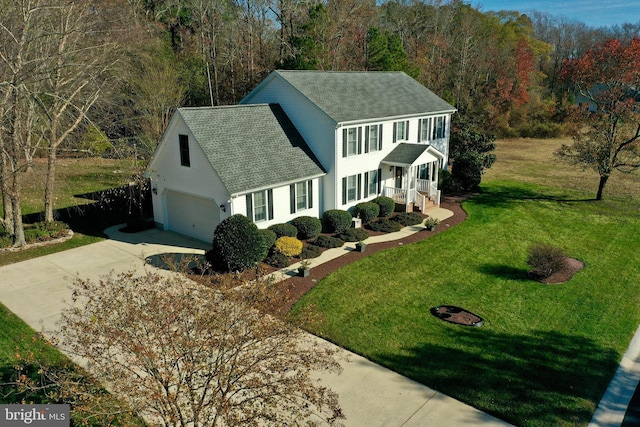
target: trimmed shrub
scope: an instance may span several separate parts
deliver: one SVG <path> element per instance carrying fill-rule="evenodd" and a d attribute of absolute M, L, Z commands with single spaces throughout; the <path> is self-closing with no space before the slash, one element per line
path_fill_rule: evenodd
<path fill-rule="evenodd" d="M 262 235 L 266 248 L 269 249 L 274 245 L 278 237 L 274 231 L 267 229 L 260 229 L 260 232 Z"/>
<path fill-rule="evenodd" d="M 213 248 L 206 253 L 206 258 L 213 268 L 220 272 L 241 271 L 254 266 L 266 257 L 268 248 L 262 234 L 254 223 L 244 215 L 236 214 L 222 221 L 216 228 L 214 232 L 213 243 Z"/>
<path fill-rule="evenodd" d="M 395 203 L 393 199 L 389 197 L 383 196 L 379 196 L 371 201 L 379 206 L 379 211 L 378 216 L 382 218 L 387 218 L 393 214 L 395 207 Z"/>
<path fill-rule="evenodd" d="M 284 268 L 290 266 L 290 261 L 288 257 L 283 254 L 276 251 L 274 251 L 266 258 L 265 258 L 264 262 L 269 265 L 276 268 Z"/>
<path fill-rule="evenodd" d="M 298 233 L 297 229 L 294 225 L 281 223 L 282 224 L 275 224 L 268 227 L 268 229 L 274 232 L 278 238 L 285 236 L 292 237 L 296 237 Z"/>
<path fill-rule="evenodd" d="M 276 251 L 288 257 L 298 256 L 302 251 L 303 243 L 295 237 L 284 236 L 277 239 L 274 247 Z"/>
<path fill-rule="evenodd" d="M 314 244 L 310 244 L 304 246 L 300 255 L 301 260 L 302 259 L 310 259 L 315 258 L 321 255 L 323 251 L 321 247 L 317 246 Z"/>
<path fill-rule="evenodd" d="M 302 216 L 296 218 L 291 221 L 291 224 L 297 228 L 298 232 L 297 237 L 302 240 L 306 240 L 315 238 L 319 235 L 322 229 L 322 224 L 320 219 L 314 217 L 306 216 Z"/>
<path fill-rule="evenodd" d="M 550 245 L 537 243 L 529 247 L 528 252 L 527 263 L 532 269 L 532 274 L 541 278 L 545 278 L 550 276 L 563 268 L 563 259 L 567 256 L 562 249 Z"/>
<path fill-rule="evenodd" d="M 380 211 L 380 207 L 378 204 L 371 202 L 364 202 L 356 205 L 354 209 L 353 216 L 361 219 L 363 224 L 366 224 L 370 222 L 378 216 Z"/>
<path fill-rule="evenodd" d="M 347 210 L 341 210 L 336 209 L 332 210 L 325 211 L 322 217 L 322 230 L 326 233 L 340 233 L 347 229 L 351 227 L 352 221 L 352 216 Z"/>
<path fill-rule="evenodd" d="M 373 231 L 383 232 L 387 233 L 400 231 L 402 229 L 402 225 L 396 221 L 392 221 L 388 219 L 382 218 L 378 220 L 367 224 L 367 228 Z"/>
<path fill-rule="evenodd" d="M 369 233 L 365 229 L 359 228 L 351 228 L 346 230 L 342 233 L 334 236 L 346 242 L 356 242 L 364 240 L 369 237 Z"/>
<path fill-rule="evenodd" d="M 481 181 L 483 168 L 482 157 L 473 153 L 469 153 L 456 158 L 452 167 L 452 179 L 457 182 L 464 191 L 477 190 Z"/>
<path fill-rule="evenodd" d="M 343 246 L 345 242 L 338 238 L 324 235 L 320 235 L 311 243 L 322 248 L 337 248 Z"/>
<path fill-rule="evenodd" d="M 424 218 L 418 214 L 411 212 L 402 212 L 391 218 L 391 221 L 397 222 L 403 226 L 408 226 L 420 224 L 423 222 Z"/>

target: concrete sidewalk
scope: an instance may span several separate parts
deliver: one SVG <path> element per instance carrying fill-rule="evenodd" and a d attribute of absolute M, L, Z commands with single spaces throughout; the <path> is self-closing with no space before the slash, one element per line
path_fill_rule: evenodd
<path fill-rule="evenodd" d="M 105 231 L 111 239 L 90 245 L 6 266 L 0 268 L 0 302 L 38 331 L 55 331 L 62 311 L 71 300 L 71 285 L 76 278 L 96 280 L 112 271 L 119 272 L 132 269 L 138 271 L 150 267 L 145 265 L 145 258 L 153 255 L 184 253 L 202 254 L 211 246 L 206 243 L 190 239 L 171 232 L 153 230 L 132 234 L 120 233 L 117 226 Z M 318 373 L 318 377 L 324 384 L 338 393 L 345 417 L 345 426 L 364 426 L 404 427 L 415 426 L 509 426 L 506 423 L 358 356 L 341 349 L 343 371 L 340 375 L 334 374 Z M 345 253 L 343 249 L 326 256 L 338 256 Z M 285 271 L 281 277 L 288 277 Z"/>

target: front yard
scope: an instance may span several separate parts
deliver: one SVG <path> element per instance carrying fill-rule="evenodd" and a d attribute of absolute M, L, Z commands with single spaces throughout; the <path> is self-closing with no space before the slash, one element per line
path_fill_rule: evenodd
<path fill-rule="evenodd" d="M 430 239 L 375 254 L 333 273 L 312 289 L 293 310 L 314 306 L 324 319 L 312 327 L 314 332 L 374 361 L 516 425 L 587 425 L 640 321 L 640 267 L 636 261 L 640 245 L 637 234 L 640 224 L 638 201 L 630 199 L 597 203 L 589 200 L 590 194 L 510 181 L 493 180 L 483 187 L 483 194 L 463 204 L 469 215 L 466 222 Z M 586 267 L 564 285 L 544 285 L 527 278 L 526 247 L 537 242 L 553 244 L 586 263 Z M 459 305 L 485 318 L 485 325 L 479 328 L 450 325 L 429 314 L 429 308 L 446 304 Z"/>

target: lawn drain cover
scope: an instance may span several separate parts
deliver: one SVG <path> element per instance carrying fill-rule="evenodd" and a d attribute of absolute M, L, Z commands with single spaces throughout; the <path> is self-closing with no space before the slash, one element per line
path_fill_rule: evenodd
<path fill-rule="evenodd" d="M 474 326 L 478 327 L 483 325 L 484 321 L 481 317 L 462 308 L 449 305 L 444 305 L 436 307 L 430 309 L 431 314 L 447 322 L 467 326 Z"/>

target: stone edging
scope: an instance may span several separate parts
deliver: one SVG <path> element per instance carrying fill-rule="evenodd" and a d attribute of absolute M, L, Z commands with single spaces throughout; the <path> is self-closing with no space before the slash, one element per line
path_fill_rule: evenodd
<path fill-rule="evenodd" d="M 17 247 L 1 248 L 0 253 L 15 252 L 33 248 L 47 246 L 62 243 L 70 239 L 74 236 L 74 232 L 69 228 L 66 235 L 59 238 L 54 239 L 42 242 L 38 242 L 26 245 L 22 247 Z"/>

